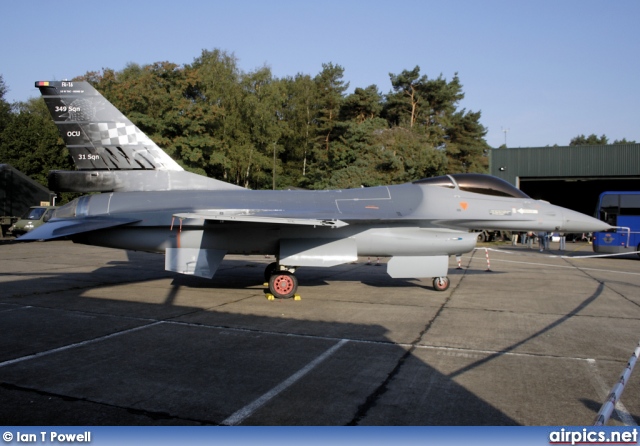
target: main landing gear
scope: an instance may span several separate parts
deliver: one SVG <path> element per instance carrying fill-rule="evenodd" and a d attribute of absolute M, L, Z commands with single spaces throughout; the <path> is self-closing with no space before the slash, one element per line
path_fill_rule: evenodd
<path fill-rule="evenodd" d="M 267 282 L 270 294 L 277 299 L 288 299 L 296 296 L 296 294 L 298 287 L 298 280 L 294 274 L 296 268 L 292 267 L 284 267 L 275 262 L 273 262 L 266 267 L 265 272 L 265 282 Z"/>

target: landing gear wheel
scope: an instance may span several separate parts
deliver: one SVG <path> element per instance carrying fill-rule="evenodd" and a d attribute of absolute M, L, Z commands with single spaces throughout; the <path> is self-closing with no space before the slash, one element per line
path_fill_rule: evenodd
<path fill-rule="evenodd" d="M 433 279 L 433 286 L 436 291 L 445 291 L 449 288 L 450 284 L 450 279 L 447 277 L 437 277 Z"/>
<path fill-rule="evenodd" d="M 298 282 L 296 276 L 286 271 L 281 271 L 272 275 L 269 280 L 269 290 L 274 297 L 278 299 L 288 299 L 294 297 L 298 287 Z"/>

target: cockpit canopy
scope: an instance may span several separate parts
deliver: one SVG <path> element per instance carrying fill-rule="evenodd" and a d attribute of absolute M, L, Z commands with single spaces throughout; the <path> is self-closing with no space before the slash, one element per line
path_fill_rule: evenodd
<path fill-rule="evenodd" d="M 529 199 L 530 197 L 504 180 L 493 176 L 480 174 L 453 174 L 451 175 L 441 176 L 418 180 L 412 184 L 423 184 L 449 188 L 453 189 L 457 188 L 463 191 L 487 195 Z"/>

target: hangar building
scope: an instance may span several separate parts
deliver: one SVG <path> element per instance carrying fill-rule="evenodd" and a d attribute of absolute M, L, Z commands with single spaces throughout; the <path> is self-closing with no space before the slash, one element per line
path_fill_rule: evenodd
<path fill-rule="evenodd" d="M 546 200 L 554 204 L 590 215 L 594 215 L 600 193 L 607 191 L 640 191 L 640 144 L 620 144 L 616 145 L 575 146 L 528 148 L 509 148 L 491 149 L 490 154 L 490 173 L 511 183 L 533 198 Z"/>

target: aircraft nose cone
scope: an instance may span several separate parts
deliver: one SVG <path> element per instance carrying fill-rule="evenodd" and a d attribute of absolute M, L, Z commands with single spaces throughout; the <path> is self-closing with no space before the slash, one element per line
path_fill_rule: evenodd
<path fill-rule="evenodd" d="M 610 225 L 597 219 L 578 212 L 567 209 L 563 209 L 562 213 L 563 215 L 563 225 L 561 229 L 564 232 L 572 233 L 591 232 L 605 231 L 611 228 Z"/>

